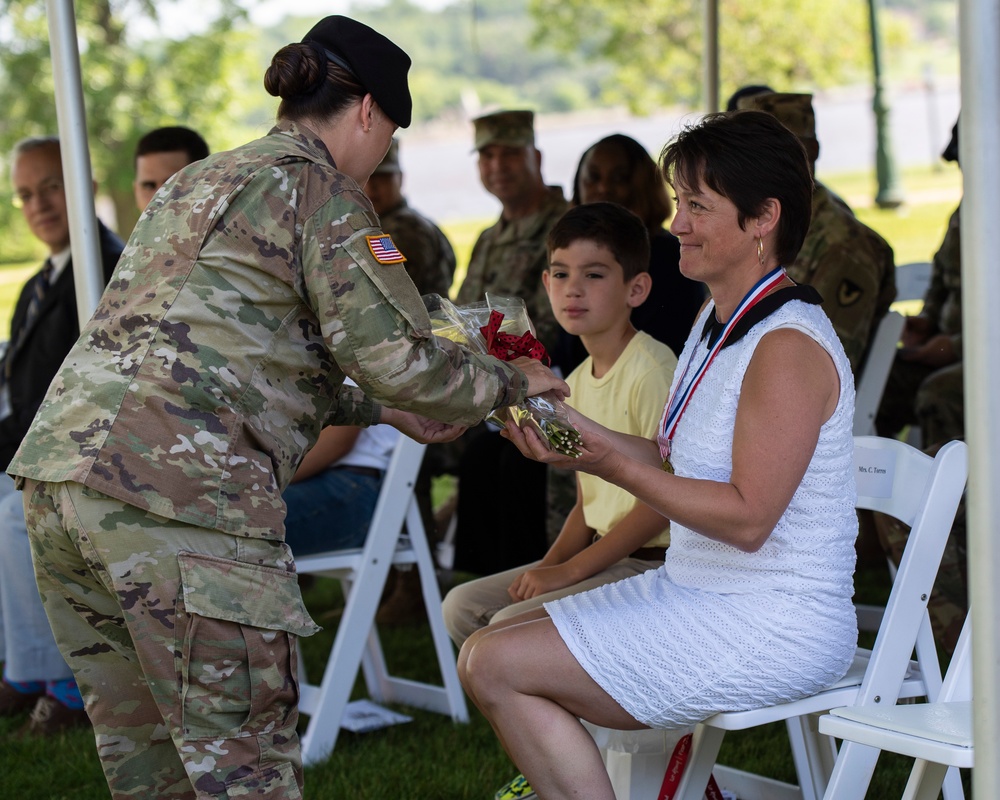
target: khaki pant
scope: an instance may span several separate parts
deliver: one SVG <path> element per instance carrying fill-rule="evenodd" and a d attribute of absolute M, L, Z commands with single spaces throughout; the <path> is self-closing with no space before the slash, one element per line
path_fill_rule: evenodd
<path fill-rule="evenodd" d="M 472 633 L 494 621 L 500 621 L 542 606 L 546 602 L 581 592 L 643 573 L 662 566 L 662 562 L 649 561 L 628 557 L 613 564 L 606 569 L 576 584 L 523 601 L 514 602 L 506 590 L 518 575 L 539 565 L 540 561 L 457 585 L 450 590 L 444 599 L 442 605 L 445 624 L 450 636 L 459 648 Z"/>
<path fill-rule="evenodd" d="M 58 645 L 77 679 L 94 729 L 101 763 L 114 798 L 225 798 L 250 796 L 270 800 L 301 797 L 302 768 L 296 728 L 298 692 L 295 637 L 316 631 L 302 604 L 290 551 L 283 543 L 233 536 L 155 516 L 74 483 L 27 483 L 24 493 L 26 518 L 40 593 Z"/>

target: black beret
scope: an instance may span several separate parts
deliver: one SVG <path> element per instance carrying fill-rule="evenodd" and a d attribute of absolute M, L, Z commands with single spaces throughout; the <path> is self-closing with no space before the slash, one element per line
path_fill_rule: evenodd
<path fill-rule="evenodd" d="M 327 50 L 333 61 L 351 72 L 393 122 L 404 129 L 411 123 L 412 103 L 407 81 L 407 73 L 412 61 L 405 52 L 386 37 L 362 23 L 344 16 L 336 15 L 324 18 L 303 37 L 302 43 L 314 42 Z"/>

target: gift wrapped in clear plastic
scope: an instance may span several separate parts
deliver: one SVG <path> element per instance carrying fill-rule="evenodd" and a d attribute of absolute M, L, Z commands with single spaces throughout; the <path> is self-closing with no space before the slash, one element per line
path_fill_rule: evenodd
<path fill-rule="evenodd" d="M 491 355 L 506 361 L 522 356 L 527 356 L 548 362 L 544 347 L 537 341 L 523 299 L 496 296 L 488 293 L 484 301 L 459 307 L 439 295 L 425 295 L 424 300 L 430 316 L 434 335 L 451 340 L 474 352 Z M 554 393 L 548 392 L 527 399 L 519 404 L 495 409 L 486 419 L 502 426 L 511 418 L 519 427 L 532 426 L 552 449 L 573 457 L 579 456 L 580 435 L 570 421 L 565 405 Z"/>

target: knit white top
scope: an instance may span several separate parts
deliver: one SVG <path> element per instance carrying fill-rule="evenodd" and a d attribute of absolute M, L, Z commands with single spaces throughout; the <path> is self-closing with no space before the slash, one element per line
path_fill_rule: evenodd
<path fill-rule="evenodd" d="M 741 339 L 722 349 L 709 368 L 678 425 L 672 443 L 671 461 L 677 475 L 727 482 L 731 474 L 731 456 L 735 418 L 745 372 L 761 337 L 778 328 L 797 328 L 818 342 L 831 356 L 840 378 L 840 397 L 834 413 L 821 429 L 818 444 L 798 490 L 767 541 L 756 553 L 746 553 L 673 523 L 671 544 L 663 568 L 544 605 L 571 652 L 592 677 L 628 712 L 648 726 L 672 728 L 692 724 L 720 711 L 752 709 L 797 699 L 830 686 L 847 671 L 856 649 L 857 629 L 852 597 L 857 524 L 854 506 L 856 496 L 852 470 L 854 389 L 849 363 L 830 323 L 819 306 L 792 299 L 753 326 Z M 674 381 L 681 379 L 686 363 L 705 354 L 705 344 L 700 338 L 711 304 L 697 321 L 681 355 Z"/>

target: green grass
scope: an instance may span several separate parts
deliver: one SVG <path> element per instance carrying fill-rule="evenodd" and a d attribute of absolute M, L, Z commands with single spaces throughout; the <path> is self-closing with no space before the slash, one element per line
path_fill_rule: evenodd
<path fill-rule="evenodd" d="M 413 722 L 366 734 L 341 733 L 331 758 L 305 771 L 306 797 L 312 800 L 386 800 L 484 800 L 516 773 L 484 718 L 471 707 L 472 721 L 463 726 L 439 715 L 399 706 L 399 710 L 413 717 Z M 0 719 L 0 765 L 5 797 L 34 800 L 106 800 L 107 792 L 90 731 L 77 731 L 43 747 L 39 741 L 15 741 L 7 736 L 26 718 Z M 787 781 L 796 780 L 784 726 L 778 724 L 726 736 L 719 762 Z M 308 608 L 324 630 L 302 642 L 303 658 L 312 681 L 318 680 L 331 646 L 343 600 L 335 581 L 319 579 L 304 591 Z M 391 672 L 419 680 L 436 680 L 438 675 L 432 643 L 426 625 L 384 629 L 383 642 Z M 868 798 L 900 797 L 910 766 L 905 758 L 881 757 Z M 857 581 L 860 602 L 883 603 L 888 593 L 888 575 L 882 561 L 860 564 Z M 355 686 L 355 696 L 364 696 L 360 679 Z"/>

